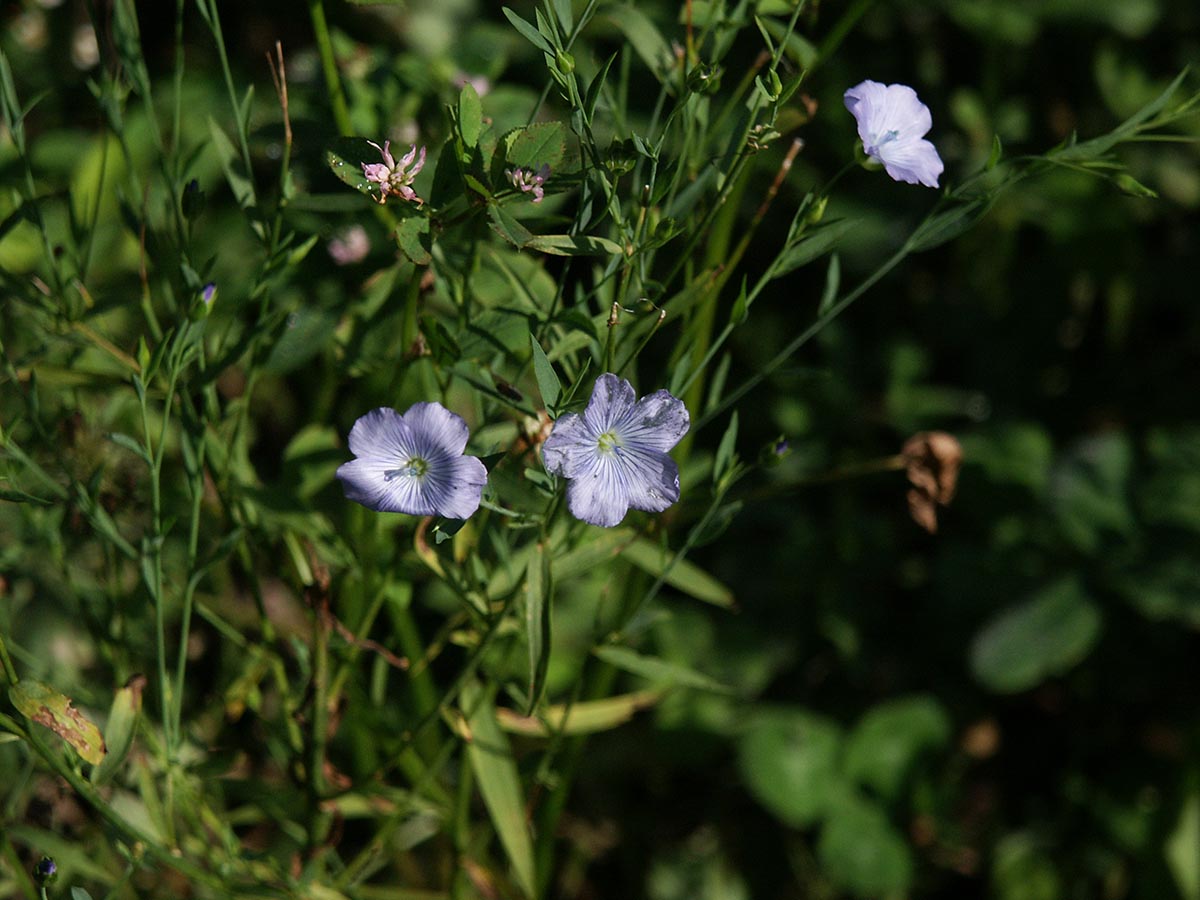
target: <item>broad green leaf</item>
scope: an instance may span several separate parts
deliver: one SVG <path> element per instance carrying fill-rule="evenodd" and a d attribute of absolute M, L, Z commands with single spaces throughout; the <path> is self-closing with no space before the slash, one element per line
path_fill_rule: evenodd
<path fill-rule="evenodd" d="M 470 728 L 470 740 L 467 746 L 467 754 L 497 835 L 512 864 L 517 884 L 527 897 L 534 898 L 536 884 L 532 842 L 525 812 L 525 804 L 514 758 L 507 738 L 499 726 L 491 696 L 476 680 L 470 679 L 463 685 L 459 704 Z"/>
<path fill-rule="evenodd" d="M 572 735 L 594 733 L 613 729 L 629 721 L 637 711 L 653 706 L 663 697 L 663 691 L 649 690 L 592 701 L 577 702 L 571 705 L 554 705 L 546 707 L 537 717 L 522 716 L 509 709 L 501 707 L 495 710 L 500 727 L 509 732 L 534 737 L 547 737 L 557 733 Z"/>
<path fill-rule="evenodd" d="M 415 264 L 420 266 L 427 265 L 431 262 L 431 239 L 429 219 L 422 215 L 405 217 L 400 221 L 395 230 L 395 236 L 398 246 L 405 256 Z"/>
<path fill-rule="evenodd" d="M 548 554 L 544 544 L 539 543 L 530 558 L 526 573 L 525 620 L 529 659 L 529 679 L 527 713 L 532 714 L 540 704 L 545 688 L 551 648 L 551 627 L 552 587 Z"/>
<path fill-rule="evenodd" d="M 567 256 L 601 256 L 622 254 L 622 248 L 617 243 L 602 237 L 587 235 L 539 235 L 533 237 L 525 244 L 526 248 L 554 255 Z"/>
<path fill-rule="evenodd" d="M 991 690 L 1004 693 L 1021 691 L 1035 686 L 1048 677 L 1065 673 L 1087 656 L 1100 633 L 1102 615 L 1075 578 L 1066 578 L 1042 590 L 1030 600 L 1006 611 L 990 622 L 974 639 L 970 654 L 971 667 L 976 677 Z"/>
<path fill-rule="evenodd" d="M 691 562 L 681 559 L 670 565 L 675 556 L 674 552 L 643 538 L 638 538 L 626 547 L 621 556 L 643 570 L 657 577 L 665 573 L 665 583 L 679 591 L 698 600 L 728 609 L 734 605 L 734 596 L 729 588 Z"/>
<path fill-rule="evenodd" d="M 29 719 L 52 730 L 64 740 L 87 762 L 95 766 L 101 765 L 106 753 L 105 744 L 97 726 L 72 707 L 70 699 L 46 685 L 30 680 L 23 680 L 9 688 L 9 697 L 15 708 Z"/>
<path fill-rule="evenodd" d="M 530 337 L 532 357 L 534 372 L 542 398 L 544 406 L 548 409 L 555 407 L 561 394 L 561 384 L 553 367 L 535 336 L 531 332 Z"/>
<path fill-rule="evenodd" d="M 458 103 L 459 129 L 464 143 L 469 149 L 477 146 L 482 128 L 482 110 L 479 95 L 469 81 L 463 86 Z"/>
<path fill-rule="evenodd" d="M 811 262 L 834 249 L 850 231 L 858 225 L 860 220 L 856 219 L 843 219 L 824 223 L 806 232 L 794 243 L 782 251 L 771 272 L 773 277 L 779 277 Z"/>
<path fill-rule="evenodd" d="M 505 134 L 502 140 L 505 149 L 504 160 L 508 166 L 521 167 L 537 171 L 542 165 L 550 165 L 552 172 L 561 166 L 566 154 L 567 130 L 561 122 L 552 121 L 515 129 Z"/>
<path fill-rule="evenodd" d="M 897 799 L 916 760 L 923 753 L 943 747 L 950 738 L 952 725 L 942 706 L 932 696 L 914 696 L 889 701 L 872 708 L 860 720 L 847 739 L 844 769 L 847 776 L 873 789 L 885 800 Z"/>
<path fill-rule="evenodd" d="M 107 754 L 99 765 L 92 770 L 92 782 L 102 785 L 112 778 L 126 758 L 132 746 L 142 706 L 142 694 L 147 681 L 145 676 L 135 675 L 115 695 L 104 731 L 104 742 L 107 748 Z"/>
<path fill-rule="evenodd" d="M 335 140 L 326 152 L 326 162 L 335 176 L 344 183 L 374 200 L 379 201 L 378 187 L 367 180 L 362 169 L 362 163 L 377 163 L 383 161 L 380 151 L 365 138 L 353 137 L 343 137 Z"/>
<path fill-rule="evenodd" d="M 818 855 L 825 871 L 836 885 L 858 897 L 871 898 L 907 895 L 913 878 L 914 864 L 911 851 L 905 838 L 888 820 L 884 812 L 872 803 L 859 797 L 831 806 L 818 843 Z"/>
<path fill-rule="evenodd" d="M 758 802 L 786 824 L 796 827 L 808 827 L 819 821 L 852 790 L 841 775 L 840 763 L 843 739 L 841 729 L 831 720 L 799 708 L 764 709 L 752 716 L 749 726 L 738 742 L 738 760 L 742 779 Z"/>
<path fill-rule="evenodd" d="M 656 683 L 669 686 L 693 688 L 723 694 L 733 694 L 733 689 L 712 678 L 687 667 L 657 658 L 643 655 L 629 648 L 613 645 L 605 645 L 594 649 L 593 654 L 613 666 Z"/>

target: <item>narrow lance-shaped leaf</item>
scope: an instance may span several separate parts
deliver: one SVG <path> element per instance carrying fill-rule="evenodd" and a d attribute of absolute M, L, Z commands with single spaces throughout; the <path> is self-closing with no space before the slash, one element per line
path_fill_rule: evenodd
<path fill-rule="evenodd" d="M 660 690 L 649 690 L 592 701 L 585 701 L 567 705 L 555 705 L 545 708 L 538 717 L 521 716 L 509 709 L 501 708 L 496 710 L 499 725 L 506 731 L 532 737 L 547 737 L 559 733 L 570 735 L 594 733 L 613 729 L 630 720 L 637 711 L 655 705 L 665 694 Z"/>
<path fill-rule="evenodd" d="M 654 657 L 640 654 L 630 648 L 613 645 L 604 645 L 593 650 L 594 655 L 613 666 L 656 683 L 672 686 L 692 688 L 723 694 L 733 694 L 733 689 L 708 676 L 687 667 Z"/>
<path fill-rule="evenodd" d="M 807 264 L 835 248 L 850 231 L 860 223 L 858 219 L 844 219 L 830 222 L 804 234 L 797 242 L 783 250 L 771 270 L 772 276 L 777 278 Z"/>
<path fill-rule="evenodd" d="M 104 739 L 108 752 L 100 765 L 93 769 L 92 779 L 95 784 L 103 784 L 112 778 L 126 758 L 132 746 L 142 706 L 142 695 L 148 679 L 142 675 L 134 675 L 115 695 L 104 732 Z"/>
<path fill-rule="evenodd" d="M 666 584 L 698 600 L 726 608 L 734 606 L 733 593 L 728 587 L 686 559 L 675 560 L 675 553 L 669 549 L 663 548 L 645 539 L 638 539 L 629 544 L 622 553 L 623 557 L 644 571 L 657 577 L 665 575 L 664 580 Z"/>
<path fill-rule="evenodd" d="M 544 692 L 551 648 L 551 611 L 552 588 L 548 555 L 544 544 L 539 543 L 529 561 L 526 577 L 526 629 L 528 644 L 530 669 L 527 714 L 532 714 L 540 703 Z"/>
<path fill-rule="evenodd" d="M 499 726 L 491 696 L 476 680 L 471 679 L 464 684 L 460 697 L 461 709 L 467 720 L 471 737 L 467 747 L 467 755 L 498 837 L 512 864 L 517 885 L 527 897 L 534 897 L 536 883 L 532 841 L 525 813 L 525 807 L 516 766 L 508 740 Z"/>
<path fill-rule="evenodd" d="M 736 410 L 731 416 L 729 424 L 718 446 L 713 469 L 713 483 L 719 485 L 725 475 L 736 462 L 735 450 L 738 431 L 738 414 Z"/>
<path fill-rule="evenodd" d="M 592 120 L 597 103 L 609 71 L 613 63 L 619 54 L 614 52 L 609 58 L 593 79 L 587 90 L 584 103 L 584 115 L 589 124 Z"/>
<path fill-rule="evenodd" d="M 556 405 L 561 394 L 561 383 L 546 355 L 535 336 L 531 333 L 530 338 L 534 372 L 543 401 L 548 410 L 553 409 Z"/>
<path fill-rule="evenodd" d="M 536 47 L 551 56 L 555 55 L 555 49 L 535 27 L 507 7 L 503 7 L 502 11 L 505 16 L 514 27 L 520 33 Z"/>
<path fill-rule="evenodd" d="M 623 252 L 620 245 L 606 238 L 589 235 L 540 235 L 533 237 L 524 244 L 526 248 L 554 255 L 565 256 L 598 256 L 619 255 Z"/>

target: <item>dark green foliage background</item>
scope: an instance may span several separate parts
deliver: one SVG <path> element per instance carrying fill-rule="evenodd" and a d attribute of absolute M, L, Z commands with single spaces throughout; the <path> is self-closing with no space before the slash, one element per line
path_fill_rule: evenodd
<path fill-rule="evenodd" d="M 734 591 L 737 612 L 701 607 L 668 591 L 664 616 L 646 630 L 661 655 L 734 685 L 740 696 L 678 691 L 625 726 L 590 738 L 568 806 L 551 896 L 675 900 L 871 896 L 1200 900 L 1200 715 L 1195 698 L 1200 647 L 1200 306 L 1196 305 L 1200 228 L 1200 120 L 1183 123 L 1192 142 L 1131 144 L 1117 150 L 1133 176 L 1160 196 L 1138 196 L 1084 171 L 1056 168 L 1000 195 L 985 219 L 957 240 L 908 259 L 738 406 L 740 455 L 750 460 L 782 434 L 791 453 L 738 485 L 739 514 L 692 558 Z M 742 265 L 754 274 L 771 260 L 799 198 L 849 160 L 855 133 L 840 94 L 864 78 L 915 85 L 930 109 L 950 185 L 983 165 L 998 135 L 1006 156 L 1041 153 L 1072 136 L 1100 135 L 1146 104 L 1200 54 L 1200 7 L 1186 0 L 953 0 L 822 3 L 801 17 L 800 33 L 821 48 L 836 20 L 854 24 L 802 87 L 815 105 L 800 155 Z M 272 516 L 325 512 L 343 534 L 369 533 L 328 478 L 341 446 L 315 437 L 325 471 L 310 496 L 283 453 L 301 429 L 316 423 L 341 436 L 366 408 L 421 399 L 411 378 L 398 396 L 385 370 L 341 371 L 331 345 L 343 307 L 373 290 L 364 280 L 393 257 L 386 231 L 351 190 L 326 207 L 302 202 L 305 195 L 340 196 L 322 156 L 333 133 L 310 30 L 296 4 L 254 3 L 221 9 L 236 82 L 257 85 L 256 120 L 277 122 L 262 55 L 279 38 L 288 54 L 297 192 L 288 227 L 323 238 L 278 290 L 294 320 L 272 355 L 253 407 L 251 457 Z M 374 137 L 409 119 L 435 144 L 459 69 L 491 77 L 484 114 L 519 125 L 546 79 L 543 61 L 490 3 L 458 0 L 385 13 L 344 3 L 328 6 L 356 133 Z M 0 626 L 28 651 L 33 672 L 100 710 L 132 660 L 99 656 L 60 567 L 71 539 L 53 548 L 30 522 L 0 509 Z M 95 105 L 68 51 L 79 9 L 52 11 L 43 47 L 21 48 L 15 24 L 36 6 L 7 2 L 0 11 L 21 97 L 43 96 L 28 119 L 34 162 L 46 183 L 81 184 L 97 150 Z M 901 243 L 935 194 L 855 169 L 841 179 L 825 216 L 863 219 L 838 248 L 843 284 L 856 284 Z M 957 496 L 930 537 L 909 520 L 901 471 L 860 472 L 927 428 L 955 433 L 966 451 Z M 775 281 L 733 340 L 729 384 L 740 384 L 813 320 L 824 284 L 826 260 Z M 198 234 L 224 298 L 246 298 L 258 253 L 212 154 L 198 154 L 193 168 L 210 198 Z M 11 855 L 0 860 L 0 896 L 20 896 L 16 869 L 39 850 L 22 827 L 56 829 L 90 853 L 105 840 L 97 820 L 54 820 L 13 747 L 0 744 L 0 771 L 22 773 L 3 789 Z M 139 290 L 136 246 L 116 227 L 96 234 L 94 284 L 112 333 L 131 329 Z M 405 706 L 347 717 L 330 753 L 341 770 L 361 778 L 380 765 L 375 736 L 398 733 L 413 711 Z M 225 122 L 224 84 L 206 43 L 189 49 L 185 134 L 195 147 L 207 142 L 209 114 Z M 104 402 L 63 378 L 43 377 L 43 412 L 96 429 Z M 169 4 L 145 3 L 139 13 L 151 78 L 169 78 L 174 22 Z M 28 222 L 0 237 L 5 290 L 25 290 L 42 248 Z M 375 246 L 366 263 L 340 269 L 329 262 L 323 241 L 351 221 L 365 225 Z M 757 156 L 732 227 L 745 226 L 775 175 L 786 139 Z M 220 706 L 232 669 L 224 657 L 189 672 L 189 703 Z M 639 363 L 643 390 L 667 383 L 675 331 L 664 330 Z M 620 32 L 599 23 L 575 54 L 590 74 L 623 42 Z M 257 178 L 273 179 L 280 126 L 252 131 Z M 18 306 L 1 302 L 0 334 L 8 348 L 33 348 Z M 723 77 L 731 85 L 762 47 L 753 25 L 742 32 Z M 678 3 L 637 3 L 669 39 L 682 37 Z M 422 631 L 434 634 L 455 603 L 433 593 L 417 612 Z M 560 641 L 584 632 L 592 614 L 562 598 Z M 646 121 L 652 78 L 635 68 L 630 120 Z M 706 486 L 686 469 L 682 517 L 704 506 Z M 565 657 L 551 664 L 551 694 L 566 696 L 576 670 Z M 696 433 L 697 456 L 710 458 L 727 419 Z M 348 855 L 370 838 L 369 826 L 351 823 L 343 836 Z M 223 732 L 229 750 L 256 747 L 260 734 Z M 24 177 L 10 155 L 0 154 L 0 186 Z M 3 382 L 0 413 L 14 417 L 19 405 Z M 118 492 L 130 464 L 105 472 Z M 15 209 L 10 188 L 0 200 L 0 221 Z M 252 785 L 221 788 L 252 803 Z M 77 864 L 78 883 L 102 882 Z"/>

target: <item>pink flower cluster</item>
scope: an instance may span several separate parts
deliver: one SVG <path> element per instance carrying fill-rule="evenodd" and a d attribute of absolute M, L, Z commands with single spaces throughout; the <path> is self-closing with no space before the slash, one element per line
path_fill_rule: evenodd
<path fill-rule="evenodd" d="M 536 172 L 531 169 L 520 167 L 505 170 L 505 174 L 514 188 L 533 195 L 532 203 L 540 203 L 544 197 L 544 183 L 549 178 L 551 170 L 549 164 L 543 164 Z"/>
<path fill-rule="evenodd" d="M 390 141 L 386 141 L 382 149 L 375 142 L 367 142 L 381 152 L 384 162 L 371 164 L 362 163 L 363 172 L 368 181 L 378 185 L 380 192 L 379 203 L 385 203 L 389 194 L 397 195 L 404 199 L 419 205 L 423 202 L 411 186 L 416 176 L 424 166 L 426 159 L 426 149 L 423 145 L 419 151 L 415 145 L 397 162 L 390 153 Z"/>

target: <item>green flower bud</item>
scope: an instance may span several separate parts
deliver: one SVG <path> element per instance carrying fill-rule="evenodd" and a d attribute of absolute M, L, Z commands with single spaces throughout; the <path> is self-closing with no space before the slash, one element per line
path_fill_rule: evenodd
<path fill-rule="evenodd" d="M 805 217 L 806 224 L 815 225 L 822 220 L 825 213 L 828 202 L 828 196 L 823 196 L 814 202 L 812 207 Z"/>
<path fill-rule="evenodd" d="M 631 140 L 625 139 L 612 141 L 606 155 L 606 166 L 613 175 L 618 177 L 632 171 L 636 163 L 638 153 L 635 145 Z"/>
<path fill-rule="evenodd" d="M 720 67 L 700 63 L 688 73 L 686 84 L 688 90 L 694 93 L 705 95 L 711 95 L 719 90 L 722 71 Z"/>
<path fill-rule="evenodd" d="M 196 179 L 191 179 L 185 187 L 181 199 L 181 211 L 185 219 L 194 220 L 200 216 L 206 205 L 206 193 L 200 188 Z"/>

